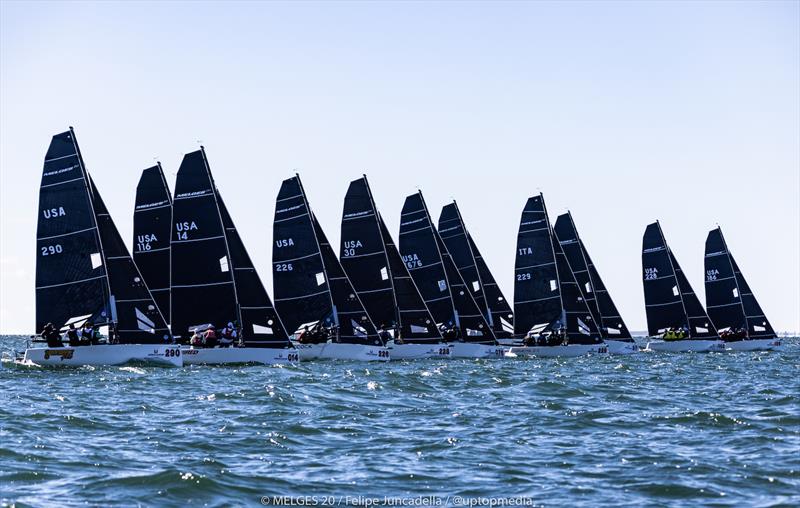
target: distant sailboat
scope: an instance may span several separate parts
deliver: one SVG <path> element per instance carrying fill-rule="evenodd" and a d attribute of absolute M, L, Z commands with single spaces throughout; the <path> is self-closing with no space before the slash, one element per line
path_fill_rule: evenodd
<path fill-rule="evenodd" d="M 438 225 L 438 231 L 469 290 L 483 312 L 500 344 L 513 345 L 513 313 L 509 304 L 496 282 L 486 263 L 478 250 L 477 246 L 464 223 L 457 205 L 455 201 L 444 206 L 440 215 Z"/>
<path fill-rule="evenodd" d="M 181 348 L 172 345 L 170 332 L 147 286 L 121 238 L 95 185 L 85 168 L 72 128 L 66 132 L 53 136 L 45 160 L 39 196 L 39 212 L 37 234 L 36 304 L 36 328 L 41 331 L 48 322 L 63 333 L 72 325 L 77 328 L 88 322 L 95 327 L 108 329 L 109 344 L 88 345 L 72 347 L 32 347 L 25 351 L 22 361 L 42 365 L 111 365 L 140 361 L 182 366 Z"/>
<path fill-rule="evenodd" d="M 510 352 L 517 355 L 554 356 L 577 356 L 593 353 L 606 353 L 607 349 L 600 336 L 599 330 L 571 272 L 565 255 L 550 226 L 543 194 L 529 198 L 522 213 L 517 242 L 517 255 L 515 265 L 515 287 L 514 300 L 515 334 L 525 342 L 523 347 L 513 347 Z"/>
<path fill-rule="evenodd" d="M 644 293 L 649 335 L 652 340 L 648 344 L 648 349 L 659 351 L 681 352 L 692 351 L 724 351 L 724 344 L 720 339 L 712 321 L 706 313 L 674 256 L 667 244 L 658 221 L 647 226 L 643 237 L 642 260 Z"/>
<path fill-rule="evenodd" d="M 299 175 L 283 181 L 277 198 L 273 230 L 273 270 L 275 301 L 289 332 L 296 334 L 295 342 L 303 360 L 320 359 L 389 360 L 389 351 L 374 325 L 310 208 Z"/>
<path fill-rule="evenodd" d="M 705 246 L 705 274 L 706 305 L 709 316 L 720 332 L 720 336 L 728 348 L 738 351 L 769 350 L 781 346 L 781 341 L 777 336 L 756 299 L 728 248 L 720 227 L 709 232 Z"/>
<path fill-rule="evenodd" d="M 422 296 L 441 330 L 445 339 L 452 347 L 452 356 L 469 358 L 502 357 L 505 353 L 505 348 L 499 345 L 493 332 L 482 311 L 468 290 L 442 239 L 432 224 L 422 193 L 418 192 L 406 198 L 401 215 L 399 250 Z"/>
<path fill-rule="evenodd" d="M 621 317 L 585 247 L 578 234 L 570 212 L 568 212 L 557 217 L 553 230 L 560 245 L 567 259 L 572 274 L 576 280 L 582 297 L 588 306 L 591 313 L 611 354 L 629 354 L 638 352 L 639 348 L 636 344 Z"/>
<path fill-rule="evenodd" d="M 391 359 L 403 359 L 449 357 L 450 351 L 403 261 L 374 202 L 367 178 L 363 177 L 351 182 L 345 198 L 342 218 L 340 260 L 373 322 L 386 333 L 392 335 L 388 343 Z"/>
<path fill-rule="evenodd" d="M 271 364 L 298 361 L 298 354 L 291 344 L 281 322 L 234 226 L 211 174 L 205 152 L 202 148 L 185 155 L 178 171 L 173 208 L 173 228 L 171 240 L 171 303 L 172 331 L 185 345 L 193 333 L 213 326 L 220 329 L 230 322 L 237 328 L 242 347 L 184 347 L 183 351 L 185 363 L 220 364 L 253 363 Z"/>
<path fill-rule="evenodd" d="M 144 169 L 137 186 L 133 226 L 134 235 L 133 242 L 133 259 L 140 270 L 162 314 L 168 323 L 170 318 L 170 235 L 172 219 L 172 197 L 159 162 L 155 166 Z"/>

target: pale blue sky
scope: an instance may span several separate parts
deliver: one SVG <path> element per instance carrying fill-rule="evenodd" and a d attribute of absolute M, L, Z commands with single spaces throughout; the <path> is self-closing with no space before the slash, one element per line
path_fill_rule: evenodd
<path fill-rule="evenodd" d="M 74 125 L 87 164 L 124 238 L 131 244 L 133 197 L 141 169 L 161 159 L 171 185 L 183 153 L 205 144 L 216 180 L 263 279 L 271 290 L 271 222 L 279 183 L 297 169 L 329 238 L 338 245 L 342 203 L 349 181 L 367 172 L 378 204 L 395 236 L 403 198 L 420 187 L 436 220 L 442 205 L 454 198 L 507 297 L 511 298 L 516 229 L 526 197 L 543 190 L 552 220 L 568 208 L 630 328 L 646 328 L 640 269 L 641 236 L 646 225 L 657 217 L 696 291 L 703 296 L 703 251 L 706 232 L 718 223 L 776 330 L 800 330 L 800 6 L 799 2 L 441 3 L 403 2 L 301 3 L 129 3 L 1 2 L 0 10 L 0 332 L 32 332 L 34 322 L 35 228 L 42 161 L 51 135 Z"/>

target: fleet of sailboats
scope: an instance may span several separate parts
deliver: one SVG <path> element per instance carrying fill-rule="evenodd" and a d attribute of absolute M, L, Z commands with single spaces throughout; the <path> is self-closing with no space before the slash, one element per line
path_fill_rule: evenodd
<path fill-rule="evenodd" d="M 160 163 L 143 170 L 136 190 L 131 257 L 84 163 L 72 128 L 53 137 L 45 157 L 39 194 L 36 285 L 36 328 L 43 331 L 16 360 L 25 364 L 73 366 L 140 362 L 179 366 L 185 364 L 293 363 L 302 360 L 331 359 L 378 361 L 430 358 L 484 358 L 569 356 L 636 353 L 640 351 L 595 266 L 568 211 L 551 225 L 542 193 L 529 198 L 521 214 L 516 249 L 513 310 L 467 228 L 456 201 L 444 206 L 435 227 L 421 191 L 407 197 L 400 216 L 399 243 L 394 243 L 365 176 L 350 182 L 343 207 L 338 257 L 311 208 L 299 175 L 283 181 L 277 196 L 273 226 L 274 306 L 214 181 L 204 147 L 184 155 L 172 194 Z M 705 247 L 705 310 L 665 239 L 658 221 L 645 229 L 642 250 L 643 285 L 648 326 L 647 351 L 694 352 L 771 350 L 782 345 L 734 260 L 719 227 L 709 232 Z"/>

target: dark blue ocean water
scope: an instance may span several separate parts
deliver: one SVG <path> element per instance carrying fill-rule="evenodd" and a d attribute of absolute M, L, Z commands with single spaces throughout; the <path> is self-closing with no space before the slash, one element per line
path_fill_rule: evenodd
<path fill-rule="evenodd" d="M 379 364 L 320 362 L 291 367 L 197 367 L 191 368 L 117 367 L 59 370 L 15 367 L 6 362 L 0 372 L 0 504 L 22 506 L 106 506 L 159 505 L 258 506 L 263 495 L 317 496 L 316 502 L 354 498 L 357 502 L 385 496 L 453 505 L 513 497 L 546 506 L 696 506 L 701 505 L 800 506 L 800 344 L 792 338 L 782 352 L 725 354 L 644 354 L 627 357 L 598 356 L 573 359 L 461 360 Z M 22 337 L 0 337 L 2 350 L 24 347 Z"/>

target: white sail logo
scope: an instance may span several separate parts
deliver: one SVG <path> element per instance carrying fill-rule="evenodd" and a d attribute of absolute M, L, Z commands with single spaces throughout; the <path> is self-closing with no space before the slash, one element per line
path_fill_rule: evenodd
<path fill-rule="evenodd" d="M 276 247 L 281 248 L 283 247 L 294 246 L 295 244 L 292 238 L 287 238 L 289 239 L 279 239 L 275 241 Z"/>

